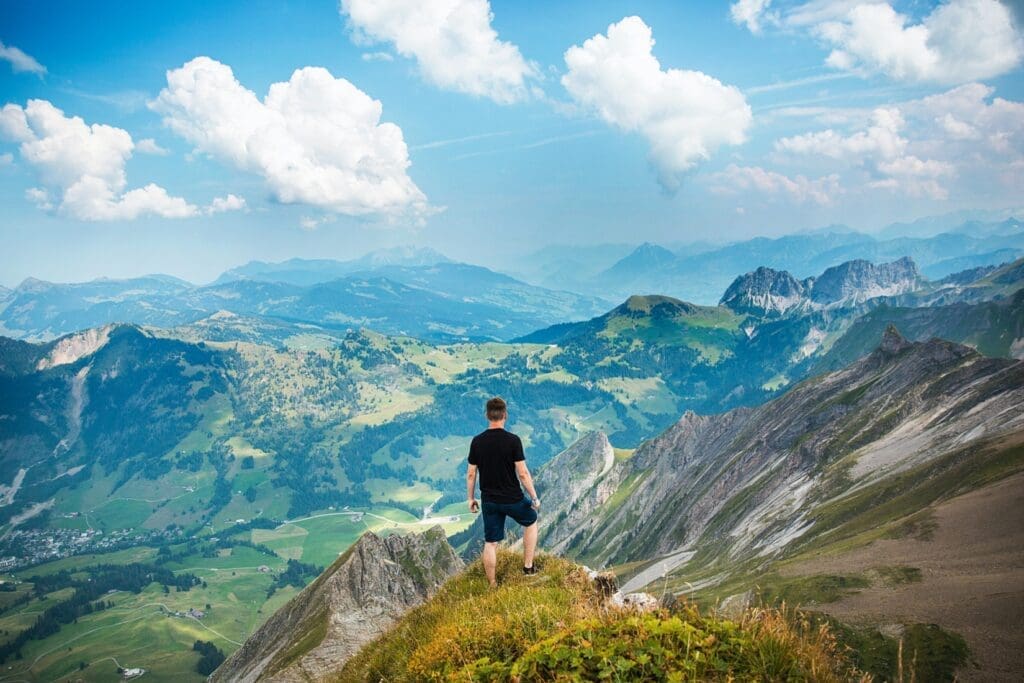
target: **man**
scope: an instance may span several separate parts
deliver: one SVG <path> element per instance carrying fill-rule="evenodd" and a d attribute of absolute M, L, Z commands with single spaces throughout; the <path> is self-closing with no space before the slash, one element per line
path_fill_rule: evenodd
<path fill-rule="evenodd" d="M 504 429 L 507 418 L 506 402 L 498 396 L 486 402 L 486 414 L 489 424 L 488 428 L 473 438 L 468 456 L 467 491 L 470 511 L 475 514 L 481 509 L 475 497 L 476 478 L 479 471 L 485 539 L 482 556 L 485 573 L 491 588 L 496 587 L 495 569 L 497 544 L 505 538 L 505 517 L 510 517 L 523 527 L 523 573 L 529 575 L 537 573 L 533 563 L 538 536 L 537 515 L 540 505 L 531 476 L 527 468 L 520 437 Z M 520 482 L 530 496 L 525 497 Z"/>

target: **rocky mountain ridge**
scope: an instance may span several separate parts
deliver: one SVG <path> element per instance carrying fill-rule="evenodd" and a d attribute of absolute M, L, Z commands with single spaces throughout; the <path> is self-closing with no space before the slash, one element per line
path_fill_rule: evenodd
<path fill-rule="evenodd" d="M 537 476 L 538 483 L 546 500 L 564 496 L 563 510 L 542 533 L 542 543 L 601 565 L 702 550 L 718 560 L 774 556 L 810 539 L 836 531 L 836 524 L 822 515 L 822 510 L 858 490 L 953 456 L 964 448 L 1024 430 L 1024 362 L 987 358 L 964 346 L 943 341 L 909 342 L 890 326 L 874 352 L 843 370 L 807 380 L 766 405 L 707 416 L 687 412 L 667 431 L 643 443 L 630 458 L 615 462 L 607 472 L 582 454 L 593 450 L 601 437 L 587 437 L 557 456 Z M 581 486 L 566 486 L 566 470 L 574 469 Z"/>
<path fill-rule="evenodd" d="M 819 276 L 798 280 L 789 273 L 763 267 L 737 278 L 725 292 L 719 303 L 735 311 L 768 317 L 788 314 L 792 312 L 856 306 L 877 298 L 898 296 L 917 291 L 924 286 L 924 280 L 912 259 L 905 257 L 896 261 L 877 265 L 865 260 L 850 261 L 828 269 Z"/>
<path fill-rule="evenodd" d="M 428 599 L 444 581 L 461 570 L 464 566 L 446 540 L 442 528 L 435 527 L 420 534 L 380 537 L 368 531 L 315 580 L 282 607 L 246 640 L 208 679 L 213 683 L 252 683 L 256 681 L 302 682 L 326 680 L 366 643 L 380 635 L 406 611 Z"/>

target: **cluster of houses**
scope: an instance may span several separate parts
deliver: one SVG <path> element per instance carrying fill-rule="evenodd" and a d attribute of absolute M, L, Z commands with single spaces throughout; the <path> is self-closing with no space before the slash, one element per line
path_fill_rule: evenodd
<path fill-rule="evenodd" d="M 181 533 L 181 529 L 167 530 L 138 530 L 127 528 L 106 532 L 96 529 L 15 529 L 0 543 L 0 571 L 9 571 L 21 569 L 45 562 L 85 553 L 97 553 L 169 539 Z"/>

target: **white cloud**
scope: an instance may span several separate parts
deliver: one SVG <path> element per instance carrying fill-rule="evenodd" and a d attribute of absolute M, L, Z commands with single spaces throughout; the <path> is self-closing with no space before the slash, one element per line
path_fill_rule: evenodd
<path fill-rule="evenodd" d="M 198 209 L 181 198 L 171 196 L 160 186 L 153 184 L 126 191 L 127 180 L 125 166 L 135 146 L 129 133 L 122 129 L 102 124 L 87 125 L 80 117 L 69 117 L 46 100 L 30 100 L 24 108 L 14 104 L 6 104 L 0 112 L 0 135 L 18 143 L 20 158 L 35 168 L 44 187 L 30 189 L 26 196 L 43 209 L 54 209 L 79 220 L 130 220 L 146 214 L 175 218 L 195 216 Z M 60 192 L 59 202 L 53 196 L 51 191 Z"/>
<path fill-rule="evenodd" d="M 873 112 L 872 123 L 866 130 L 845 136 L 831 129 L 779 139 L 775 144 L 775 148 L 780 151 L 798 154 L 812 154 L 825 156 L 834 159 L 859 160 L 864 158 L 877 157 L 892 159 L 902 154 L 908 142 L 899 134 L 904 125 L 903 117 L 897 108 L 878 108 Z"/>
<path fill-rule="evenodd" d="M 216 197 L 210 204 L 205 211 L 209 215 L 227 212 L 243 210 L 247 209 L 246 199 L 230 193 L 223 197 Z"/>
<path fill-rule="evenodd" d="M 918 23 L 894 9 L 891 4 L 874 0 L 813 0 L 788 9 L 778 20 L 778 25 L 791 30 L 807 30 L 831 49 L 825 63 L 836 69 L 862 74 L 882 74 L 899 81 L 953 84 L 998 76 L 1017 68 L 1024 56 L 1024 41 L 1015 26 L 1011 11 L 998 0 L 949 0 L 938 5 Z"/>
<path fill-rule="evenodd" d="M 0 154 L 0 166 L 7 166 L 13 164 L 13 154 L 9 153 Z"/>
<path fill-rule="evenodd" d="M 761 31 L 763 18 L 772 18 L 767 12 L 772 0 L 738 0 L 730 6 L 730 14 L 733 22 L 739 25 L 744 25 L 753 33 L 758 35 Z"/>
<path fill-rule="evenodd" d="M 832 174 L 812 180 L 802 175 L 792 177 L 756 166 L 738 166 L 730 163 L 726 170 L 710 175 L 711 190 L 721 194 L 746 194 L 750 189 L 769 195 L 780 195 L 789 197 L 798 203 L 812 202 L 824 206 L 831 205 L 835 197 L 842 192 L 838 174 Z"/>
<path fill-rule="evenodd" d="M 365 52 L 361 54 L 361 59 L 368 62 L 373 61 L 379 61 L 392 62 L 394 59 L 393 55 L 387 52 L 379 51 L 372 52 Z"/>
<path fill-rule="evenodd" d="M 18 48 L 13 46 L 8 46 L 0 41 L 0 59 L 9 63 L 13 72 L 18 73 L 23 72 L 32 73 L 41 76 L 47 74 L 47 69 L 35 59 Z"/>
<path fill-rule="evenodd" d="M 674 69 L 663 70 L 652 50 L 654 43 L 651 30 L 639 17 L 631 16 L 609 26 L 607 35 L 599 34 L 564 52 L 568 71 L 560 80 L 577 104 L 598 115 L 602 120 L 625 131 L 638 132 L 646 138 L 650 146 L 650 157 L 663 186 L 670 191 L 679 187 L 681 175 L 707 159 L 721 144 L 737 145 L 743 143 L 752 118 L 751 110 L 740 91 L 698 71 Z"/>
<path fill-rule="evenodd" d="M 50 196 L 48 191 L 42 188 L 34 187 L 26 190 L 25 197 L 38 208 L 45 211 L 49 211 L 55 208 L 51 201 Z"/>
<path fill-rule="evenodd" d="M 162 147 L 152 138 L 145 138 L 138 141 L 135 146 L 136 151 L 142 153 L 163 156 L 170 154 L 168 150 Z"/>
<path fill-rule="evenodd" d="M 959 174 L 959 168 L 974 158 L 976 166 L 993 167 L 999 163 L 991 154 L 980 154 L 978 140 L 988 140 L 992 150 L 997 150 L 1011 141 L 1019 149 L 1024 128 L 1024 106 L 998 99 L 990 105 L 985 102 L 992 90 L 978 84 L 971 84 L 937 95 L 875 110 L 867 128 L 846 134 L 830 129 L 780 139 L 775 142 L 776 151 L 795 156 L 820 157 L 847 162 L 851 167 L 865 169 L 869 174 L 864 187 L 887 189 L 911 196 L 944 199 L 948 197 L 948 182 Z"/>
<path fill-rule="evenodd" d="M 149 106 L 162 115 L 165 125 L 194 145 L 196 150 L 263 177 L 274 197 L 282 203 L 300 203 L 352 216 L 381 215 L 396 218 L 409 213 L 420 219 L 434 210 L 407 174 L 410 162 L 401 129 L 395 124 L 380 121 L 383 106 L 343 78 L 334 78 L 325 68 L 309 67 L 296 70 L 289 81 L 273 83 L 263 101 L 236 80 L 230 67 L 207 57 L 199 57 L 167 73 L 167 86 Z"/>
<path fill-rule="evenodd" d="M 539 77 L 536 67 L 524 59 L 516 45 L 500 39 L 491 24 L 493 17 L 488 0 L 341 0 L 341 11 L 346 14 L 358 42 L 389 42 L 401 56 L 415 59 L 424 78 L 441 88 L 489 98 L 502 105 L 523 100 L 530 96 L 528 81 Z"/>

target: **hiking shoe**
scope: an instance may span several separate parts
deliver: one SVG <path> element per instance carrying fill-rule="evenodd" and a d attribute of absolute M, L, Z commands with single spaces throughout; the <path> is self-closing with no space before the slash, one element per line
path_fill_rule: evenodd
<path fill-rule="evenodd" d="M 538 570 L 536 566 L 526 567 L 524 565 L 523 570 L 524 575 L 536 575 Z"/>

